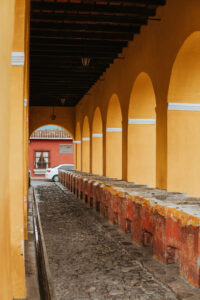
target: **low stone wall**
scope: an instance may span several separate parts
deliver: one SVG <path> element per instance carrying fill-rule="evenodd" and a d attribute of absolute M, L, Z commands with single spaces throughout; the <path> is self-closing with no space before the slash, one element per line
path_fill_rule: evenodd
<path fill-rule="evenodd" d="M 148 246 L 153 247 L 154 256 L 165 264 L 176 263 L 179 265 L 180 275 L 196 287 L 200 287 L 200 234 L 199 230 L 200 220 L 200 198 L 192 198 L 185 194 L 177 193 L 169 193 L 164 190 L 154 189 L 149 186 L 141 185 L 120 180 L 96 175 L 73 170 L 74 171 L 59 171 L 59 181 L 81 199 L 90 207 L 99 212 L 101 216 L 106 217 L 113 224 L 117 224 L 123 232 L 132 234 L 133 240 L 142 246 Z"/>

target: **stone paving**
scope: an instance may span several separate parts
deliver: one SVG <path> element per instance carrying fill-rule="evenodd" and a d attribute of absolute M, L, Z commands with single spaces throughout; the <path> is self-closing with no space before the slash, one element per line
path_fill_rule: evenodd
<path fill-rule="evenodd" d="M 39 203 L 39 208 L 48 257 L 56 294 L 58 300 L 74 300 L 91 299 L 95 300 L 112 299 L 119 300 L 138 299 L 145 300 L 150 299 L 154 300 L 171 299 L 200 299 L 200 294 L 198 290 L 191 287 L 176 275 L 178 271 L 176 266 L 165 266 L 155 260 L 151 256 L 152 253 L 150 248 L 143 249 L 134 243 L 129 236 L 119 232 L 117 228 L 110 224 L 91 209 L 86 206 L 70 192 L 63 188 L 60 184 L 46 183 L 38 185 L 34 182 L 35 188 L 36 198 Z"/>

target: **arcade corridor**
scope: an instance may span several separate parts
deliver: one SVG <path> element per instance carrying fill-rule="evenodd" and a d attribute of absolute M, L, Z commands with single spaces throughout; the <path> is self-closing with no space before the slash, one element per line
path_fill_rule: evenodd
<path fill-rule="evenodd" d="M 166 256 L 169 251 L 173 257 L 171 262 L 180 264 L 180 273 L 196 288 L 200 288 L 200 218 L 198 206 L 200 195 L 200 157 L 199 153 L 200 137 L 200 0 L 0 0 L 0 84 L 0 135 L 1 139 L 0 174 L 0 258 L 0 300 L 26 299 L 27 291 L 25 267 L 25 245 L 29 239 L 28 232 L 29 195 L 28 180 L 28 147 L 30 135 L 38 128 L 45 125 L 55 125 L 63 127 L 73 138 L 75 154 L 75 172 L 65 177 L 73 181 L 67 185 L 85 183 L 92 176 L 100 176 L 99 181 L 106 177 L 114 181 L 122 180 L 128 184 L 132 182 L 136 184 L 158 190 L 164 193 L 181 193 L 183 207 L 176 206 L 176 200 L 164 207 L 156 202 L 146 190 L 134 196 L 127 191 L 121 205 L 125 206 L 128 197 L 130 205 L 137 208 L 131 221 L 138 229 L 138 236 L 150 226 L 152 237 L 154 233 L 156 237 L 153 241 L 153 251 L 160 250 L 160 258 L 165 264 L 169 263 Z M 108 187 L 110 195 L 120 195 L 120 188 L 112 185 L 106 186 L 106 192 L 102 189 L 97 190 L 98 197 L 105 202 Z M 137 207 L 139 203 L 142 212 L 141 216 Z M 80 192 L 85 193 L 79 185 Z M 183 201 L 187 197 L 187 204 Z"/>

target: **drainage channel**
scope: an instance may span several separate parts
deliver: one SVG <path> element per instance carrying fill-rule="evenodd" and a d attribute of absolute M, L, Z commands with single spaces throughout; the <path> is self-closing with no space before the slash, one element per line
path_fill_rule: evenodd
<path fill-rule="evenodd" d="M 45 243 L 42 228 L 41 223 L 38 206 L 35 194 L 34 187 L 33 189 L 33 222 L 35 237 L 36 258 L 37 262 L 38 279 L 39 283 L 40 297 L 41 300 L 56 300 L 56 298 L 52 280 L 49 265 L 48 260 Z"/>

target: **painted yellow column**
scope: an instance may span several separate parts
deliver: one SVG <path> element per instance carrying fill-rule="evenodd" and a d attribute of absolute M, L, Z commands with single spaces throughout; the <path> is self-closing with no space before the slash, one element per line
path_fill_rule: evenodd
<path fill-rule="evenodd" d="M 77 123 L 76 126 L 76 130 L 75 134 L 76 140 L 75 139 L 74 143 L 76 147 L 76 168 L 77 170 L 81 170 L 81 136 L 80 123 Z"/>
<path fill-rule="evenodd" d="M 158 104 L 156 108 L 156 187 L 163 189 L 167 189 L 167 161 L 168 157 L 167 148 L 167 103 L 163 101 L 162 103 L 157 102 L 159 103 Z"/>
<path fill-rule="evenodd" d="M 106 176 L 111 177 L 122 179 L 122 116 L 120 103 L 117 94 L 113 94 L 110 99 L 107 112 L 106 129 Z"/>
<path fill-rule="evenodd" d="M 100 175 L 104 174 L 103 173 L 103 134 L 101 133 L 93 133 L 92 136 L 92 173 Z"/>
<path fill-rule="evenodd" d="M 156 119 L 129 119 L 129 140 L 128 138 L 129 146 L 129 150 L 128 157 L 129 155 L 128 168 L 129 172 L 128 177 L 130 181 L 138 182 L 140 184 L 146 184 L 150 185 L 154 187 L 156 186 Z"/>
<path fill-rule="evenodd" d="M 74 156 L 74 168 L 77 169 L 77 148 L 76 141 L 73 141 Z"/>
<path fill-rule="evenodd" d="M 97 107 L 94 114 L 92 128 L 92 134 L 91 153 L 91 172 L 101 175 L 103 174 L 103 142 L 102 123 L 102 118 L 100 109 Z"/>
<path fill-rule="evenodd" d="M 75 148 L 76 162 L 76 166 L 75 166 L 77 170 L 81 170 L 81 141 L 79 140 L 75 140 L 77 141 L 74 141 Z"/>
<path fill-rule="evenodd" d="M 79 141 L 80 143 L 77 144 L 77 169 L 80 170 L 81 170 L 81 145 L 81 141 Z"/>
<path fill-rule="evenodd" d="M 124 116 L 124 121 L 122 123 L 122 179 L 126 181 L 127 181 L 128 175 L 128 121 L 127 123 L 128 116 Z"/>
<path fill-rule="evenodd" d="M 81 149 L 81 156 L 82 154 L 81 162 L 82 166 L 81 170 L 86 172 L 90 172 L 90 160 L 91 158 L 90 151 L 91 153 L 90 148 L 90 130 L 88 118 L 86 115 L 83 122 L 82 138 Z"/>
<path fill-rule="evenodd" d="M 167 140 L 168 158 L 167 162 L 168 166 L 167 179 L 167 187 L 168 191 L 175 191 L 188 193 L 192 196 L 200 196 L 200 187 L 199 183 L 200 169 L 200 157 L 199 153 L 200 143 L 200 65 L 200 31 L 195 31 L 186 38 L 179 50 L 176 56 L 172 69 L 168 93 L 168 111 L 167 116 L 168 120 L 167 133 Z"/>
<path fill-rule="evenodd" d="M 11 219 L 11 257 L 12 277 L 13 299 L 21 298 L 25 298 L 26 294 L 25 283 L 24 254 L 24 178 L 24 102 L 24 77 L 25 71 L 24 67 L 25 51 L 25 40 L 26 6 L 27 1 L 23 0 L 16 0 L 15 7 L 15 14 L 14 33 L 12 53 L 11 84 L 10 116 L 10 128 L 9 140 L 10 144 L 9 151 L 10 158 L 9 162 L 10 184 L 9 194 L 11 206 L 10 205 Z"/>
<path fill-rule="evenodd" d="M 106 176 L 106 121 L 105 124 L 103 127 L 103 176 Z"/>
<path fill-rule="evenodd" d="M 200 103 L 168 103 L 168 187 L 168 191 L 183 192 L 190 194 L 188 195 L 199 197 L 200 195 L 200 187 L 199 183 L 200 173 L 200 157 L 199 153 L 200 137 Z"/>
<path fill-rule="evenodd" d="M 25 51 L 26 55 L 25 66 L 25 72 L 24 93 L 24 122 L 23 120 L 24 126 L 24 238 L 27 239 L 28 237 L 27 223 L 28 207 L 28 168 L 29 170 L 28 163 L 28 145 L 29 137 L 29 40 L 30 28 L 29 24 L 30 14 L 30 4 L 28 0 L 26 7 L 26 16 L 25 39 Z"/>
<path fill-rule="evenodd" d="M 86 172 L 90 172 L 90 137 L 83 137 L 82 140 L 82 171 Z"/>
<path fill-rule="evenodd" d="M 137 77 L 134 83 L 130 99 L 128 118 L 128 181 L 132 181 L 136 182 L 140 184 L 146 184 L 150 185 L 154 187 L 156 186 L 156 111 L 155 113 L 156 100 L 152 82 L 148 74 L 142 71 Z"/>
<path fill-rule="evenodd" d="M 122 179 L 122 128 L 106 128 L 106 176 L 111 177 Z"/>
<path fill-rule="evenodd" d="M 0 39 L 1 43 L 0 52 L 0 80 L 1 84 L 0 95 L 1 106 L 0 113 L 0 130 L 1 148 L 0 165 L 2 171 L 0 175 L 0 300 L 12 300 L 11 268 L 10 257 L 11 257 L 10 246 L 10 201 L 8 192 L 9 190 L 9 170 L 8 166 L 9 156 L 9 127 L 10 107 L 9 108 L 10 91 L 11 57 L 12 45 L 15 1 L 13 0 L 0 0 Z"/>

